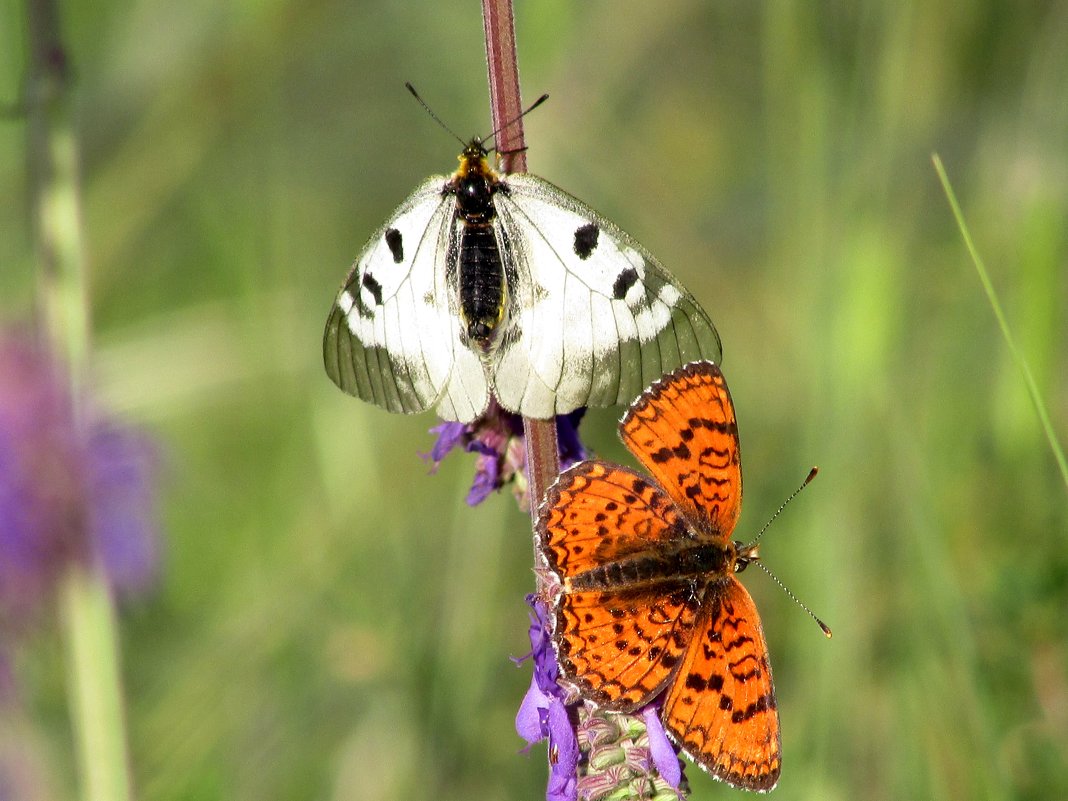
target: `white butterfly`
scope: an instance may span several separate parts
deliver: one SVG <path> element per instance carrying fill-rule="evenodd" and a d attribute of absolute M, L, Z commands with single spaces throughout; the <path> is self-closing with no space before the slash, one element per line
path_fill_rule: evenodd
<path fill-rule="evenodd" d="M 629 402 L 643 387 L 675 367 L 696 360 L 721 361 L 721 343 L 712 322 L 688 292 L 653 257 L 621 229 L 554 185 L 529 174 L 498 175 L 489 165 L 483 141 L 474 138 L 461 153 L 459 169 L 451 176 L 433 176 L 418 187 L 366 244 L 338 294 L 323 335 L 326 373 L 342 390 L 394 412 L 416 413 L 435 406 L 442 419 L 470 422 L 486 410 L 492 392 L 503 408 L 531 418 L 548 419 L 583 406 L 605 406 Z"/>

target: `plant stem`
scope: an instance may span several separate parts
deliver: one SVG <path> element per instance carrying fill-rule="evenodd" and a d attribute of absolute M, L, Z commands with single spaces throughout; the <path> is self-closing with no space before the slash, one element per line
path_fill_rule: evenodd
<path fill-rule="evenodd" d="M 81 797 L 87 801 L 127 801 L 131 796 L 119 663 L 116 618 L 112 596 L 100 570 L 74 562 L 62 580 L 60 601 L 68 652 L 68 688 L 74 732 L 79 751 L 79 765 L 82 787 Z"/>
<path fill-rule="evenodd" d="M 59 10 L 55 0 L 26 0 L 30 64 L 27 77 L 28 155 L 33 223 L 39 267 L 39 300 L 47 334 L 57 363 L 65 366 L 72 416 L 78 436 L 86 435 L 81 393 L 89 355 L 89 323 L 76 132 L 69 101 L 69 68 L 60 33 Z M 130 796 L 130 781 L 118 655 L 118 639 L 113 601 L 105 576 L 85 547 L 80 555 L 87 559 L 72 558 L 60 585 L 60 607 L 67 650 L 69 704 L 78 755 L 82 798 L 86 801 L 127 801 Z"/>
<path fill-rule="evenodd" d="M 482 0 L 493 127 L 497 133 L 497 151 L 503 154 L 503 167 L 505 172 L 526 172 L 526 158 L 521 99 L 515 38 L 512 0 Z M 536 521 L 540 504 L 546 489 L 559 472 L 559 461 L 556 425 L 555 420 L 540 420 L 524 417 L 524 430 L 532 520 Z"/>

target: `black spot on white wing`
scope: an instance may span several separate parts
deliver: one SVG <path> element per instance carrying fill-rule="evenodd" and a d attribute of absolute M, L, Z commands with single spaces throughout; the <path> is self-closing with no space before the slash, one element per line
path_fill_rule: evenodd
<path fill-rule="evenodd" d="M 385 241 L 392 255 L 394 262 L 398 264 L 402 263 L 404 259 L 403 243 L 403 239 L 400 231 L 395 228 L 388 228 L 385 233 Z"/>
<path fill-rule="evenodd" d="M 575 230 L 574 239 L 574 250 L 581 260 L 587 260 L 597 247 L 600 230 L 596 224 L 590 223 L 580 227 Z"/>
<path fill-rule="evenodd" d="M 382 287 L 374 277 L 367 271 L 363 277 L 361 283 L 362 287 L 369 293 L 376 306 L 382 306 Z"/>
<path fill-rule="evenodd" d="M 614 298 L 618 300 L 624 299 L 628 291 L 635 283 L 638 279 L 638 271 L 633 267 L 627 267 L 618 274 L 612 288 Z"/>

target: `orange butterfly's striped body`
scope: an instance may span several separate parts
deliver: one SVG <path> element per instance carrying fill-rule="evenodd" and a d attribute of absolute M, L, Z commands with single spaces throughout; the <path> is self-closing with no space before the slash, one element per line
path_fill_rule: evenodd
<path fill-rule="evenodd" d="M 712 362 L 694 362 L 655 382 L 634 404 L 620 423 L 621 438 L 653 477 L 601 461 L 583 461 L 564 472 L 550 489 L 539 519 L 539 551 L 560 582 L 554 605 L 553 637 L 563 677 L 591 701 L 616 711 L 635 711 L 663 693 L 662 718 L 668 733 L 697 764 L 736 787 L 767 792 L 775 786 L 780 772 L 781 752 L 779 726 L 768 654 L 757 609 L 736 575 L 757 553 L 730 540 L 740 510 L 741 474 L 737 428 L 731 397 L 720 369 Z"/>

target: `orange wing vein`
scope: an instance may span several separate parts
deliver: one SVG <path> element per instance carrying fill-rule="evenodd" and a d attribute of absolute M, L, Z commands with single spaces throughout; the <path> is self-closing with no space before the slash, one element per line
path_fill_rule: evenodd
<path fill-rule="evenodd" d="M 700 532 L 728 539 L 739 516 L 742 489 L 738 433 L 733 404 L 723 375 L 715 364 L 706 361 L 690 363 L 651 385 L 630 408 L 620 423 L 620 435 L 624 443 L 659 482 L 675 503 Z"/>
<path fill-rule="evenodd" d="M 776 785 L 781 767 L 780 731 L 767 648 L 757 610 L 748 592 L 736 578 L 729 576 L 709 584 L 695 635 L 690 644 L 664 702 L 662 715 L 666 729 L 694 761 L 725 782 L 744 789 L 767 791 Z"/>

